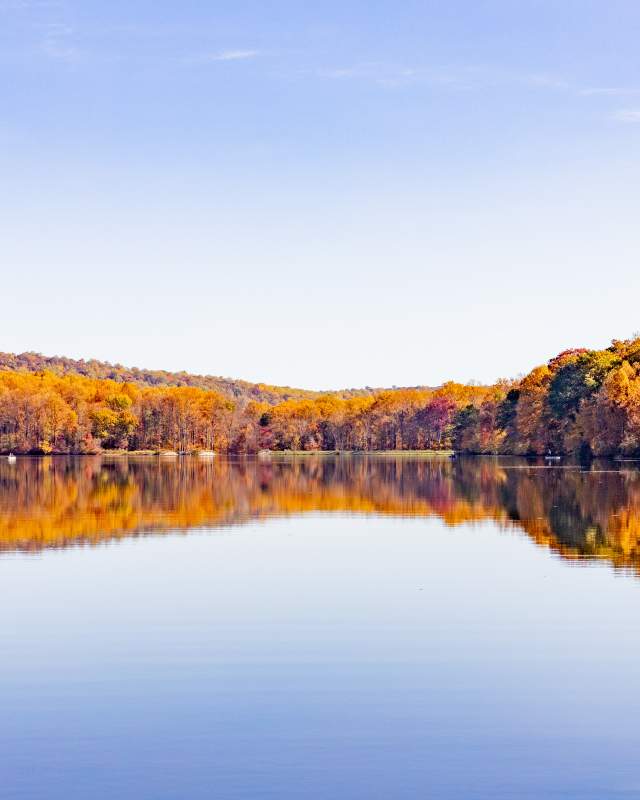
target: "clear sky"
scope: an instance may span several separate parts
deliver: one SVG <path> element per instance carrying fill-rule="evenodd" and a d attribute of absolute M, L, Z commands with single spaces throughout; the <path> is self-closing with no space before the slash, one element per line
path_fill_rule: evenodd
<path fill-rule="evenodd" d="M 569 346 L 603 346 L 640 328 L 640 4 L 635 0 L 427 0 L 305 3 L 288 0 L 135 0 L 0 0 L 0 350 L 101 358 L 130 365 L 194 371 L 316 388 L 432 384 L 448 379 L 487 381 L 519 374 Z"/>

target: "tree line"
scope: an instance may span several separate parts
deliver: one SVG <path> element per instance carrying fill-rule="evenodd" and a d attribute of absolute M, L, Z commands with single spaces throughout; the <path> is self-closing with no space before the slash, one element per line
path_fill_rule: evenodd
<path fill-rule="evenodd" d="M 190 387 L 216 391 L 233 400 L 263 402 L 272 405 L 291 399 L 301 399 L 318 397 L 330 393 L 262 383 L 256 383 L 219 376 L 193 374 L 185 371 L 174 372 L 130 367 L 94 359 L 85 360 L 58 356 L 47 356 L 34 352 L 25 352 L 19 354 L 0 352 L 0 371 L 24 371 L 32 373 L 49 372 L 59 376 L 78 375 L 90 378 L 112 380 L 119 383 L 130 383 L 152 387 Z M 346 389 L 334 393 L 343 398 L 370 395 L 377 390 L 368 387 L 363 389 Z"/>
<path fill-rule="evenodd" d="M 255 452 L 262 450 L 445 450 L 489 454 L 574 454 L 584 456 L 640 456 L 640 338 L 614 342 L 604 350 L 571 349 L 565 351 L 520 379 L 499 381 L 488 387 L 449 382 L 435 389 L 380 390 L 357 396 L 328 393 L 286 399 L 275 404 L 244 397 L 233 399 L 220 392 L 193 386 L 147 386 L 139 383 L 44 371 L 0 370 L 0 451 L 22 453 L 93 453 L 105 450 L 150 450 Z"/>

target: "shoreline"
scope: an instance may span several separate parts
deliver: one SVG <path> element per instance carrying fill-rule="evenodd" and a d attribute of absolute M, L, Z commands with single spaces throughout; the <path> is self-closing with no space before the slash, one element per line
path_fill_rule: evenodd
<path fill-rule="evenodd" d="M 312 451 L 298 450 L 274 450 L 236 453 L 231 451 L 215 452 L 214 456 L 200 456 L 201 451 L 196 451 L 181 453 L 173 451 L 135 450 L 130 451 L 122 450 L 102 450 L 104 451 L 79 453 L 74 451 L 47 453 L 23 453 L 11 452 L 17 458 L 44 458 L 65 456 L 66 457 L 115 457 L 120 458 L 129 456 L 151 458 L 171 458 L 200 457 L 204 459 L 216 456 L 244 456 L 266 458 L 282 456 L 308 457 L 319 456 L 361 456 L 366 455 L 416 457 L 450 457 L 457 454 L 452 450 L 363 450 L 359 451 L 339 450 L 316 450 Z M 10 451 L 0 452 L 0 458 L 8 458 Z"/>
<path fill-rule="evenodd" d="M 482 453 L 464 452 L 448 450 L 315 450 L 311 451 L 299 450 L 266 450 L 254 452 L 212 451 L 197 451 L 187 452 L 144 450 L 106 450 L 95 452 L 20 453 L 5 451 L 0 453 L 0 462 L 7 459 L 12 455 L 15 459 L 78 458 L 88 458 L 121 459 L 128 458 L 155 459 L 165 462 L 171 462 L 186 458 L 195 458 L 204 463 L 210 462 L 218 458 L 244 458 L 255 459 L 265 462 L 287 458 L 320 458 L 335 457 L 346 458 L 371 457 L 413 459 L 438 458 L 453 459 L 458 458 L 484 458 L 521 459 L 527 461 L 544 461 L 547 466 L 574 464 L 581 463 L 579 457 L 574 454 L 563 454 L 551 463 L 544 455 L 532 453 L 524 454 L 502 453 Z M 594 457 L 591 461 L 603 461 L 621 464 L 640 464 L 640 458 L 613 455 Z"/>

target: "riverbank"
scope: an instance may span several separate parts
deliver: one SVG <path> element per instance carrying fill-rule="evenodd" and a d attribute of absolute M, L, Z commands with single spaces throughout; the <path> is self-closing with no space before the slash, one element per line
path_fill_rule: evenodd
<path fill-rule="evenodd" d="M 455 454 L 453 450 L 325 450 L 327 451 L 317 450 L 308 451 L 300 450 L 270 450 L 266 451 L 261 451 L 257 454 L 266 457 L 283 456 L 281 455 L 301 457 L 328 456 L 376 456 L 407 457 L 449 457 Z"/>
<path fill-rule="evenodd" d="M 256 453 L 243 453 L 223 452 L 222 455 L 239 456 L 250 456 L 264 458 L 275 458 L 283 456 L 289 456 L 308 458 L 334 456 L 348 457 L 369 456 L 413 458 L 436 457 L 450 457 L 456 454 L 453 450 L 315 450 L 310 451 L 300 450 L 263 450 Z M 114 449 L 93 452 L 75 453 L 71 451 L 51 453 L 11 453 L 19 458 L 43 458 L 55 456 L 71 456 L 75 457 L 92 456 L 120 458 L 127 457 L 171 458 L 190 457 L 205 457 L 218 455 L 208 451 L 196 451 L 181 453 L 175 451 L 133 450 Z M 0 453 L 0 457 L 9 457 L 9 451 Z"/>

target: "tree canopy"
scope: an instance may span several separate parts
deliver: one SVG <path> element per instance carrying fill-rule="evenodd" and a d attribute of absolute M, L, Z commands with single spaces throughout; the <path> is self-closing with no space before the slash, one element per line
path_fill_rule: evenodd
<path fill-rule="evenodd" d="M 15 368 L 0 370 L 0 452 L 33 453 L 89 453 L 104 450 L 212 450 L 250 452 L 261 450 L 455 450 L 472 453 L 547 454 L 640 455 L 640 339 L 613 342 L 609 348 L 598 351 L 581 349 L 565 351 L 520 379 L 483 387 L 449 382 L 437 388 L 390 389 L 341 392 L 283 392 L 276 403 L 273 396 L 242 394 L 238 396 L 203 385 L 151 385 L 144 379 L 128 380 L 126 371 L 114 377 L 83 375 L 70 369 L 39 369 L 38 357 L 31 363 L 22 356 L 0 359 Z"/>

